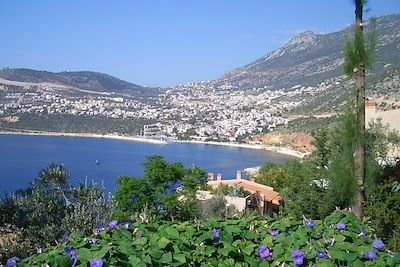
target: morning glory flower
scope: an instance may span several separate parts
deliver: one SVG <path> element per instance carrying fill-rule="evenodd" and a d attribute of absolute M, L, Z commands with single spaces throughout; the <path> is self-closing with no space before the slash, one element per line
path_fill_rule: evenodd
<path fill-rule="evenodd" d="M 317 258 L 322 259 L 328 258 L 327 253 L 324 251 L 320 251 L 322 252 L 317 252 L 316 255 Z"/>
<path fill-rule="evenodd" d="M 214 240 L 217 241 L 221 240 L 220 239 L 219 230 L 218 230 L 214 228 L 212 231 L 213 237 L 214 235 Z"/>
<path fill-rule="evenodd" d="M 118 221 L 116 220 L 114 220 L 109 223 L 109 228 L 112 229 L 116 227 L 118 223 Z"/>
<path fill-rule="evenodd" d="M 6 266 L 9 267 L 13 266 L 14 265 L 21 260 L 17 257 L 13 257 L 9 259 L 8 259 L 6 263 Z"/>
<path fill-rule="evenodd" d="M 130 229 L 131 225 L 129 222 L 123 222 L 121 225 L 122 227 L 126 229 Z"/>
<path fill-rule="evenodd" d="M 258 249 L 258 254 L 261 259 L 265 259 L 271 256 L 271 254 L 269 248 L 266 246 L 260 246 Z"/>
<path fill-rule="evenodd" d="M 76 256 L 76 252 L 73 248 L 72 246 L 66 246 L 64 249 L 64 255 L 72 257 L 72 256 Z"/>
<path fill-rule="evenodd" d="M 340 230 L 342 230 L 340 231 L 345 230 L 346 227 L 344 223 L 340 222 L 337 224 L 336 225 L 336 229 Z"/>
<path fill-rule="evenodd" d="M 304 255 L 300 250 L 296 249 L 291 253 L 291 257 L 295 265 L 300 266 L 304 263 Z"/>
<path fill-rule="evenodd" d="M 95 230 L 96 233 L 99 233 L 106 230 L 106 228 L 105 224 L 99 224 Z"/>
<path fill-rule="evenodd" d="M 101 267 L 103 266 L 103 262 L 102 259 L 98 258 L 96 258 L 91 260 L 90 259 L 89 266 L 92 267 Z"/>
<path fill-rule="evenodd" d="M 70 239 L 69 232 L 65 232 L 60 239 L 60 243 L 64 243 L 68 241 Z"/>
<path fill-rule="evenodd" d="M 372 261 L 376 259 L 377 255 L 376 257 L 376 254 L 371 251 L 368 251 L 363 254 L 363 255 L 366 259 L 371 260 L 372 260 Z"/>
<path fill-rule="evenodd" d="M 360 230 L 360 234 L 359 232 L 358 237 L 365 237 L 366 235 L 365 231 L 361 229 Z"/>
<path fill-rule="evenodd" d="M 65 247 L 64 251 L 64 255 L 69 256 L 71 259 L 71 267 L 75 267 L 76 263 L 77 263 L 76 252 L 73 248 L 72 246 L 68 246 L 66 247 Z"/>
<path fill-rule="evenodd" d="M 279 235 L 279 231 L 277 230 L 271 230 L 269 231 L 270 235 L 274 237 Z"/>
<path fill-rule="evenodd" d="M 381 250 L 383 249 L 385 245 L 384 244 L 381 240 L 375 240 L 372 245 L 373 248 L 377 250 Z"/>
<path fill-rule="evenodd" d="M 310 229 L 314 228 L 315 226 L 312 220 L 311 219 L 307 219 L 305 222 L 306 227 Z"/>

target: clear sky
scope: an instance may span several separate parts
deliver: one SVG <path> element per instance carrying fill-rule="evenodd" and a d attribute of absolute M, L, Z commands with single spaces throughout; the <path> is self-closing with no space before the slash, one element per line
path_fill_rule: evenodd
<path fill-rule="evenodd" d="M 186 82 L 216 79 L 228 71 L 246 64 L 281 46 L 299 32 L 309 30 L 319 33 L 328 33 L 340 30 L 354 21 L 354 9 L 352 0 L 162 0 L 0 0 L 0 16 L 2 22 L 0 26 L 0 67 L 20 67 L 52 71 L 71 71 L 86 70 L 103 72 L 134 83 L 147 86 L 171 86 Z M 392 13 L 400 13 L 400 0 L 370 0 L 365 17 L 376 16 Z"/>

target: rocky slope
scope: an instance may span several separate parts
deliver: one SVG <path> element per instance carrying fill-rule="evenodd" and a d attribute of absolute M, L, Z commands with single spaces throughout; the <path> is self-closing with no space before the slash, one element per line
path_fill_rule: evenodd
<path fill-rule="evenodd" d="M 238 89 L 244 89 L 264 87 L 270 89 L 276 89 L 289 88 L 295 85 L 300 84 L 306 86 L 313 85 L 326 79 L 335 77 L 342 74 L 341 65 L 343 62 L 343 48 L 346 35 L 351 35 L 351 26 L 341 31 L 328 34 L 318 34 L 308 31 L 299 34 L 282 47 L 243 67 L 234 70 L 228 73 L 219 79 L 219 84 L 228 84 L 233 86 Z M 400 53 L 398 53 L 400 46 L 400 14 L 393 14 L 380 17 L 376 19 L 377 45 L 377 51 L 378 61 L 374 68 L 375 71 L 380 71 L 385 64 L 393 63 L 398 63 L 400 59 Z"/>

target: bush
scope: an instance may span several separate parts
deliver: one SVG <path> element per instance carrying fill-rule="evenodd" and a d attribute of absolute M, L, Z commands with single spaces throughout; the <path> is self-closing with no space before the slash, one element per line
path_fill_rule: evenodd
<path fill-rule="evenodd" d="M 389 255 L 383 243 L 379 240 L 372 239 L 371 229 L 362 225 L 352 213 L 342 213 L 336 212 L 321 221 L 301 220 L 293 220 L 289 219 L 276 221 L 269 218 L 251 217 L 221 221 L 198 222 L 194 221 L 180 223 L 164 222 L 147 224 L 137 223 L 130 225 L 125 223 L 115 227 L 116 221 L 93 237 L 85 237 L 75 234 L 65 243 L 54 247 L 48 247 L 45 253 L 27 258 L 15 266 L 42 266 L 46 264 L 53 266 L 70 266 L 74 262 L 79 266 L 86 266 L 92 261 L 102 262 L 104 266 L 218 266 L 222 267 L 241 266 L 380 266 L 399 266 L 400 256 Z"/>
<path fill-rule="evenodd" d="M 38 177 L 29 188 L 17 192 L 0 201 L 0 227 L 11 229 L 17 234 L 15 239 L 5 246 L 0 248 L 0 258 L 3 260 L 11 255 L 16 255 L 20 257 L 24 257 L 36 252 L 48 244 L 56 244 L 60 236 L 67 231 L 74 231 L 79 233 L 88 235 L 92 233 L 94 227 L 104 220 L 110 220 L 114 207 L 113 200 L 105 194 L 104 188 L 99 188 L 94 182 L 90 185 L 85 184 L 81 184 L 75 187 L 68 183 L 69 175 L 66 169 L 63 166 L 52 163 L 48 168 L 41 171 Z"/>

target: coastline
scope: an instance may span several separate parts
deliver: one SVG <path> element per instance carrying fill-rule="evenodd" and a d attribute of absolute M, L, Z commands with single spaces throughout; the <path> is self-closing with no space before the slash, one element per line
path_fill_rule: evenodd
<path fill-rule="evenodd" d="M 0 135 L 19 135 L 42 136 L 50 136 L 71 137 L 94 138 L 102 138 L 145 143 L 165 145 L 169 143 L 167 141 L 154 139 L 146 138 L 139 136 L 129 136 L 113 135 L 109 134 L 105 135 L 98 134 L 84 133 L 64 133 L 56 132 L 34 131 L 21 131 L 17 132 L 5 131 L 0 131 Z M 261 149 L 302 159 L 310 153 L 306 153 L 283 147 L 270 146 L 247 144 L 231 143 L 225 142 L 205 141 L 189 140 L 181 141 L 175 140 L 172 142 L 177 143 L 199 144 L 212 145 L 225 146 L 242 148 L 251 149 Z"/>

